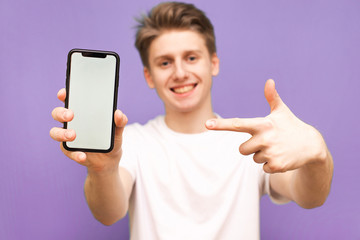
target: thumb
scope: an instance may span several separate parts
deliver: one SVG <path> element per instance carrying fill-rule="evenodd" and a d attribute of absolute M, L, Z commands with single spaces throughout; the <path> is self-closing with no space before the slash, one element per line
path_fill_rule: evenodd
<path fill-rule="evenodd" d="M 265 97 L 270 106 L 271 110 L 271 112 L 279 108 L 283 103 L 279 95 L 276 90 L 274 80 L 270 79 L 265 83 L 265 86 L 264 91 Z"/>
<path fill-rule="evenodd" d="M 121 141 L 122 137 L 122 135 L 124 128 L 128 121 L 128 119 L 126 115 L 119 110 L 116 110 L 115 113 L 114 117 L 114 121 L 116 126 L 115 133 L 115 140 Z"/>

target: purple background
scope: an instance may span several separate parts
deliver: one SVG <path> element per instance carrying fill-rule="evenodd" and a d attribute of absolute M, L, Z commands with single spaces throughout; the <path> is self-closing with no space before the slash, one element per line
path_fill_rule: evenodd
<path fill-rule="evenodd" d="M 148 89 L 142 75 L 142 66 L 134 46 L 134 17 L 151 8 L 157 1 L 84 0 L 80 1 L 28 1 L 0 0 L 0 105 L 1 109 L 0 154 L 0 239 L 128 239 L 128 219 L 122 220 L 110 227 L 103 226 L 93 218 L 85 202 L 83 191 L 86 169 L 65 157 L 60 150 L 58 144 L 49 137 L 50 127 L 62 125 L 53 120 L 50 113 L 54 107 L 63 105 L 56 98 L 57 91 L 65 85 L 66 56 L 68 51 L 74 47 L 117 51 L 122 56 L 118 107 L 128 115 L 130 122 L 145 122 L 150 118 L 163 113 L 163 107 L 155 92 Z M 360 2 L 355 0 L 291 1 L 212 1 L 200 0 L 193 2 L 206 12 L 215 26 L 218 52 L 221 62 L 221 72 L 214 81 L 213 92 L 214 110 L 224 117 L 254 117 L 268 115 L 269 108 L 263 96 L 263 87 L 267 78 L 274 78 L 281 97 L 296 115 L 322 132 L 334 157 L 335 169 L 331 194 L 323 207 L 311 210 L 305 210 L 292 203 L 282 206 L 273 205 L 266 196 L 261 201 L 261 235 L 263 239 L 360 239 L 359 179 L 359 137 L 360 43 Z"/>

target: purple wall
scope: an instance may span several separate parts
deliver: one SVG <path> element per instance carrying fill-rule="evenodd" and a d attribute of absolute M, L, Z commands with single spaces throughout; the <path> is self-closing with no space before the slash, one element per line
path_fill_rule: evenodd
<path fill-rule="evenodd" d="M 142 66 L 134 46 L 134 17 L 147 10 L 159 1 L 124 1 L 116 0 L 50 1 L 0 0 L 0 90 L 1 124 L 0 137 L 0 239 L 128 239 L 127 218 L 110 227 L 105 227 L 93 219 L 84 199 L 83 184 L 86 174 L 86 169 L 66 158 L 60 150 L 58 144 L 49 137 L 50 127 L 61 125 L 53 120 L 50 113 L 54 107 L 62 105 L 56 98 L 57 91 L 65 85 L 66 54 L 73 47 L 110 50 L 118 52 L 122 59 L 118 106 L 128 115 L 130 122 L 143 122 L 163 112 L 162 105 L 154 91 L 148 89 L 142 75 Z M 297 116 L 318 128 L 323 134 L 334 157 L 335 171 L 331 193 L 324 207 L 312 210 L 304 210 L 292 203 L 284 206 L 272 205 L 266 196 L 262 201 L 261 224 L 262 239 L 360 239 L 360 212 L 359 203 L 360 191 L 357 185 L 360 181 L 359 140 L 360 40 L 360 2 L 355 0 L 291 1 L 237 1 L 233 0 L 213 1 L 200 0 L 193 3 L 205 11 L 212 20 L 216 29 L 218 52 L 221 62 L 221 73 L 215 80 L 213 91 L 214 110 L 224 117 L 254 117 L 268 114 L 269 108 L 263 96 L 263 87 L 267 78 L 275 78 L 280 95 Z"/>

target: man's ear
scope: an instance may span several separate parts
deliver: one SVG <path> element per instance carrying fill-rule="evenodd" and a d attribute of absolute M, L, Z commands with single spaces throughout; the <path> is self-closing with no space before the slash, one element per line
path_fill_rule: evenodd
<path fill-rule="evenodd" d="M 150 71 L 147 67 L 144 67 L 144 76 L 147 83 L 150 89 L 151 87 L 152 89 L 156 87 L 155 86 L 151 76 Z"/>
<path fill-rule="evenodd" d="M 212 72 L 212 76 L 217 76 L 219 72 L 219 63 L 220 65 L 219 61 L 220 62 L 219 58 L 218 58 L 216 53 L 213 53 L 212 58 L 211 56 Z"/>

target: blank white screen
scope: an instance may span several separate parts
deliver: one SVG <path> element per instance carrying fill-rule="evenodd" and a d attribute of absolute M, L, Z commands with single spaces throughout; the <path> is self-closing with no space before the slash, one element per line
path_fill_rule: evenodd
<path fill-rule="evenodd" d="M 74 112 L 74 119 L 68 123 L 68 129 L 74 129 L 76 133 L 76 139 L 72 142 L 67 142 L 67 146 L 73 148 L 80 148 L 106 150 L 110 148 L 111 144 L 111 138 L 113 107 L 115 82 L 116 66 L 116 57 L 108 54 L 106 58 L 86 57 L 76 51 L 71 57 L 70 79 L 68 108 Z"/>

